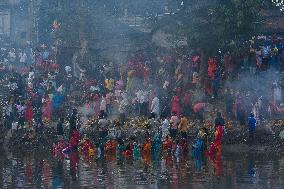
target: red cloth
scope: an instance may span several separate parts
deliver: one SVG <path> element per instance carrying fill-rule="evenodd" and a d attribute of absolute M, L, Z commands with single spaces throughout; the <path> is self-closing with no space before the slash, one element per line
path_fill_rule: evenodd
<path fill-rule="evenodd" d="M 133 154 L 132 150 L 126 150 L 125 152 L 125 156 L 128 157 L 132 157 L 133 155 Z"/>
<path fill-rule="evenodd" d="M 73 148 L 78 146 L 79 142 L 80 135 L 78 131 L 76 130 L 74 130 L 71 136 L 70 142 L 70 146 L 73 150 Z"/>
<path fill-rule="evenodd" d="M 180 116 L 181 112 L 180 99 L 178 96 L 174 96 L 171 103 L 171 113 L 173 114 L 175 112 L 177 116 Z"/>
<path fill-rule="evenodd" d="M 30 122 L 33 118 L 33 116 L 32 103 L 30 102 L 28 102 L 25 115 L 26 122 Z"/>
<path fill-rule="evenodd" d="M 221 145 L 222 144 L 222 140 L 224 132 L 223 126 L 217 126 L 216 128 L 216 132 L 214 142 L 215 145 Z"/>
<path fill-rule="evenodd" d="M 115 153 L 116 152 L 117 142 L 114 140 L 110 140 L 106 142 L 104 146 L 104 150 L 107 154 L 108 152 L 111 153 Z"/>
<path fill-rule="evenodd" d="M 90 139 L 85 139 L 85 140 L 83 144 L 83 148 L 82 149 L 84 153 L 88 153 L 90 149 L 93 149 L 94 147 Z"/>
<path fill-rule="evenodd" d="M 63 152 L 61 151 L 67 147 L 67 146 L 64 140 L 62 139 L 58 142 L 57 149 L 59 152 Z"/>
<path fill-rule="evenodd" d="M 194 63 L 198 61 L 200 58 L 199 56 L 192 56 L 192 60 Z"/>
<path fill-rule="evenodd" d="M 164 150 L 167 150 L 172 149 L 173 143 L 171 139 L 168 138 L 163 142 L 163 146 Z"/>
<path fill-rule="evenodd" d="M 208 63 L 208 76 L 212 79 L 214 79 L 216 70 L 217 68 L 217 63 L 215 59 L 211 58 L 209 58 Z"/>
<path fill-rule="evenodd" d="M 201 111 L 202 109 L 206 107 L 206 103 L 198 103 L 194 105 L 193 109 L 195 113 L 197 113 Z"/>
<path fill-rule="evenodd" d="M 59 65 L 54 63 L 51 65 L 52 70 L 53 69 L 54 70 L 59 69 Z"/>
<path fill-rule="evenodd" d="M 79 162 L 79 160 L 77 152 L 71 151 L 70 158 L 70 167 L 75 168 L 76 169 Z"/>
<path fill-rule="evenodd" d="M 221 150 L 222 144 L 222 140 L 224 132 L 224 130 L 223 126 L 217 126 L 216 129 L 215 133 L 215 137 L 214 141 L 211 145 L 207 153 L 206 154 L 209 160 L 212 164 L 214 168 L 214 172 L 216 176 L 222 176 L 223 172 L 223 167 L 222 156 L 222 148 Z"/>
<path fill-rule="evenodd" d="M 217 126 L 216 128 L 214 141 L 213 142 L 210 147 L 207 153 L 207 155 L 211 156 L 217 154 L 219 152 L 221 152 L 222 143 L 223 133 L 224 135 L 224 130 L 223 126 Z"/>
<path fill-rule="evenodd" d="M 216 152 L 218 153 L 212 154 L 207 156 L 209 161 L 213 166 L 214 167 L 214 171 L 215 175 L 219 177 L 223 175 L 223 168 L 222 155 L 221 151 Z"/>

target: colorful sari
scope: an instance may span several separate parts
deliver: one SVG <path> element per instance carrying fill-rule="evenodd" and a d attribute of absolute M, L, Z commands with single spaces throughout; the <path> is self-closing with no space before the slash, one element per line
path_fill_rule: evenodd
<path fill-rule="evenodd" d="M 50 121 L 51 120 L 52 110 L 52 105 L 51 101 L 49 97 L 48 96 L 45 100 L 45 101 L 42 108 L 42 120 L 46 121 Z"/>
<path fill-rule="evenodd" d="M 224 132 L 224 130 L 223 126 L 217 126 L 215 130 L 215 136 L 214 140 L 209 149 L 207 153 L 207 155 L 211 156 L 212 155 L 217 154 L 215 153 L 221 152 L 222 148 L 221 149 L 222 145 L 222 140 Z"/>

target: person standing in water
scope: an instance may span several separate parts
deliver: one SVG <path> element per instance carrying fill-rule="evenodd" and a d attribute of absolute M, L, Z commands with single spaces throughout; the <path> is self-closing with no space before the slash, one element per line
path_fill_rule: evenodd
<path fill-rule="evenodd" d="M 256 123 L 257 122 L 253 113 L 251 113 L 248 119 L 249 133 L 249 143 L 252 144 L 253 144 L 255 139 Z"/>
<path fill-rule="evenodd" d="M 221 112 L 218 112 L 216 117 L 215 120 L 215 131 L 216 129 L 216 128 L 220 126 L 223 127 L 224 127 L 225 123 L 225 121 L 223 117 L 222 116 Z"/>
<path fill-rule="evenodd" d="M 209 149 L 207 153 L 207 155 L 212 156 L 212 155 L 216 155 L 217 153 L 222 151 L 222 140 L 224 133 L 224 128 L 225 122 L 222 116 L 221 112 L 218 112 L 215 121 L 215 131 L 214 136 L 215 134 L 214 140 Z"/>

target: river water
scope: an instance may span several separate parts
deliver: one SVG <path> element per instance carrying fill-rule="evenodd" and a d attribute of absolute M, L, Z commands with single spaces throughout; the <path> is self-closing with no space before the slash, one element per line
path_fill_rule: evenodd
<path fill-rule="evenodd" d="M 275 188 L 284 189 L 284 158 L 274 157 L 252 154 L 223 155 L 212 160 L 204 159 L 195 160 L 190 157 L 182 157 L 178 158 L 169 156 L 164 158 L 147 158 L 136 160 L 118 160 L 114 157 L 110 157 L 104 160 L 97 161 L 83 158 L 74 154 L 67 159 L 62 160 L 54 159 L 50 153 L 32 152 L 18 155 L 8 154 L 1 151 L 0 158 L 0 188 L 68 188 L 129 188 L 133 189 L 152 188 L 175 188 L 173 189 L 185 188 L 189 189 L 194 188 L 201 189 L 214 188 L 243 189 L 265 188 L 270 189 Z"/>

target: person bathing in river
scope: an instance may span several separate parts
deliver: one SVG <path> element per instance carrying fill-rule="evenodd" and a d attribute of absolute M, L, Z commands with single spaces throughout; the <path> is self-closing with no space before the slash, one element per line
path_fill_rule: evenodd
<path fill-rule="evenodd" d="M 207 128 L 203 127 L 198 133 L 197 138 L 196 137 L 195 142 L 193 146 L 192 156 L 197 159 L 200 158 L 202 153 L 207 149 L 208 139 L 208 132 Z"/>
<path fill-rule="evenodd" d="M 225 122 L 222 116 L 221 112 L 218 112 L 215 121 L 215 135 L 214 140 L 209 149 L 207 153 L 210 156 L 214 155 L 219 152 L 221 152 L 222 144 L 222 140 L 224 133 L 224 126 Z"/>
<path fill-rule="evenodd" d="M 225 121 L 222 116 L 221 112 L 219 112 L 218 111 L 217 116 L 215 119 L 215 129 L 220 126 L 224 127 L 225 123 Z"/>
<path fill-rule="evenodd" d="M 251 113 L 248 119 L 249 133 L 249 140 L 250 144 L 253 144 L 255 139 L 256 121 L 257 122 L 253 113 Z"/>
<path fill-rule="evenodd" d="M 75 128 L 76 129 L 73 129 L 71 134 L 70 135 L 69 145 L 62 150 L 62 152 L 65 156 L 69 155 L 73 152 L 76 152 L 78 149 L 80 139 L 80 135 L 79 131 Z"/>

